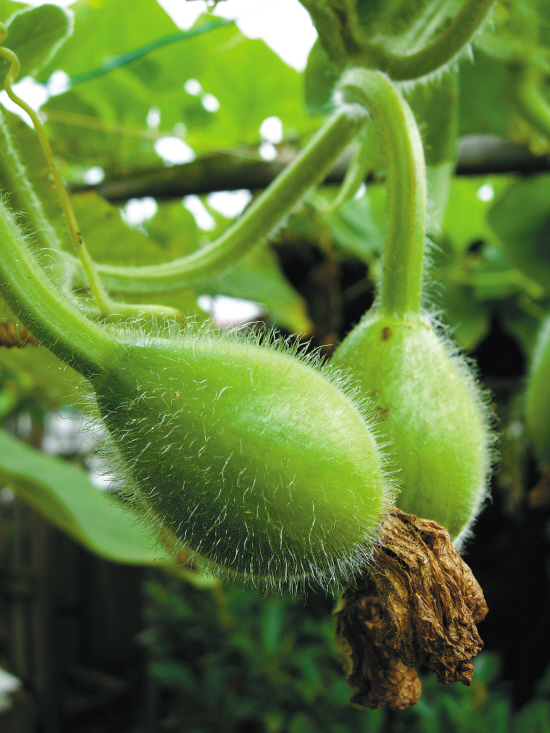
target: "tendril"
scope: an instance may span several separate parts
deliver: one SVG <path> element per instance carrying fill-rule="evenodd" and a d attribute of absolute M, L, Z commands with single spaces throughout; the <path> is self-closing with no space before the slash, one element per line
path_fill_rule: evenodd
<path fill-rule="evenodd" d="M 110 298 L 97 272 L 91 257 L 82 237 L 74 211 L 57 165 L 49 142 L 39 117 L 35 110 L 15 93 L 12 86 L 20 73 L 20 62 L 17 56 L 12 50 L 0 45 L 0 56 L 6 59 L 10 64 L 10 68 L 5 78 L 4 87 L 8 96 L 13 102 L 27 113 L 31 120 L 50 171 L 72 241 L 85 273 L 94 302 L 103 318 L 110 321 L 119 320 L 137 315 L 150 317 L 154 319 L 170 317 L 180 320 L 184 317 L 177 309 L 158 305 L 141 305 L 116 302 Z M 5 24 L 0 23 L 0 44 L 4 42 L 8 34 Z"/>

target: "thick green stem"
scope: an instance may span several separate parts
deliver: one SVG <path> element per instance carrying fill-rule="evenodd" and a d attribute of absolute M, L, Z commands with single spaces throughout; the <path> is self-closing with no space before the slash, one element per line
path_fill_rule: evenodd
<path fill-rule="evenodd" d="M 541 69 L 532 63 L 510 63 L 507 70 L 507 84 L 510 96 L 517 111 L 537 132 L 550 141 L 550 106 L 540 91 L 543 75 Z"/>
<path fill-rule="evenodd" d="M 351 160 L 342 184 L 335 199 L 327 210 L 327 212 L 335 211 L 341 206 L 352 199 L 357 192 L 372 168 L 373 163 L 373 159 L 377 151 L 376 143 L 373 139 L 373 134 L 372 129 L 367 125 L 358 137 L 358 146 Z"/>
<path fill-rule="evenodd" d="M 113 363 L 118 343 L 104 331 L 86 318 L 63 297 L 47 277 L 29 248 L 15 220 L 14 216 L 0 199 L 0 289 L 9 306 L 36 338 L 62 360 L 91 380 L 102 371 L 102 367 Z"/>
<path fill-rule="evenodd" d="M 369 52 L 374 53 L 378 67 L 386 72 L 393 80 L 400 81 L 416 79 L 429 74 L 446 65 L 466 46 L 485 19 L 495 0 L 466 0 L 459 12 L 437 36 L 435 41 L 416 53 L 401 56 L 392 54 L 381 47 L 369 47 Z"/>
<path fill-rule="evenodd" d="M 387 220 L 380 304 L 380 314 L 401 317 L 420 312 L 423 271 L 426 211 L 426 172 L 421 138 L 412 111 L 392 82 L 384 75 L 379 72 L 362 69 L 352 69 L 345 73 L 339 85 L 344 92 L 361 101 L 370 112 L 377 126 L 388 168 L 387 199 Z"/>
<path fill-rule="evenodd" d="M 310 189 L 324 178 L 334 162 L 365 123 L 367 119 L 367 111 L 360 104 L 343 104 L 331 117 L 298 156 L 256 200 L 239 220 L 218 239 L 186 257 L 158 265 L 135 267 L 104 265 L 96 265 L 97 270 L 108 289 L 122 293 L 149 293 L 166 291 L 193 286 L 217 276 L 226 271 L 251 249 L 274 233 L 284 219 L 296 206 Z"/>

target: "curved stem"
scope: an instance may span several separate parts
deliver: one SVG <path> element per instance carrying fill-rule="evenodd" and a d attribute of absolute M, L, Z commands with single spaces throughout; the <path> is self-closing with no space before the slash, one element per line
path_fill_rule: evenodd
<path fill-rule="evenodd" d="M 10 99 L 29 115 L 47 162 L 72 240 L 85 273 L 95 303 L 102 317 L 107 320 L 114 321 L 138 315 L 147 315 L 152 318 L 167 317 L 181 319 L 182 315 L 176 309 L 168 307 L 119 303 L 112 300 L 107 293 L 80 233 L 76 217 L 41 122 L 35 110 L 14 93 L 12 86 L 20 71 L 20 63 L 16 53 L 0 45 L 0 55 L 10 62 L 10 70 L 4 82 L 5 89 Z M 39 231 L 42 224 L 47 223 L 45 217 L 40 215 L 42 211 L 34 193 L 24 174 L 24 170 L 19 162 L 15 149 L 11 146 L 11 156 L 16 164 L 15 170 L 19 172 L 20 183 L 27 183 L 28 189 L 24 209 L 33 213 L 37 221 L 33 222 Z M 7 35 L 6 26 L 0 22 L 0 44 L 4 41 Z M 57 250 L 57 241 L 52 241 L 53 249 Z M 49 223 L 45 233 L 51 234 Z"/>
<path fill-rule="evenodd" d="M 0 134 L 2 141 L 0 148 L 0 179 L 3 192 L 8 195 L 11 208 L 23 214 L 33 234 L 33 238 L 36 242 L 39 248 L 45 248 L 56 251 L 61 249 L 61 242 L 54 228 L 47 218 L 41 203 L 39 199 L 31 185 L 11 134 L 8 122 L 1 110 L 0 113 Z"/>
<path fill-rule="evenodd" d="M 276 232 L 285 218 L 298 204 L 311 187 L 323 180 L 331 166 L 368 119 L 366 110 L 360 104 L 343 104 L 329 119 L 304 149 L 254 202 L 240 219 L 215 241 L 185 257 L 157 265 L 133 267 L 95 264 L 97 270 L 107 288 L 122 293 L 153 293 L 189 287 L 217 276 L 226 271 L 255 246 Z"/>
<path fill-rule="evenodd" d="M 384 75 L 379 72 L 362 69 L 352 69 L 344 74 L 339 85 L 341 89 L 355 99 L 359 99 L 371 113 L 377 126 L 388 167 L 387 218 L 380 305 L 380 314 L 400 317 L 420 312 L 423 269 L 426 210 L 426 172 L 421 138 L 412 111 L 392 82 Z"/>
<path fill-rule="evenodd" d="M 16 222 L 14 216 L 0 199 L 0 289 L 9 306 L 36 338 L 57 356 L 90 380 L 102 372 L 102 365 L 112 364 L 118 346 L 116 340 L 79 313 L 57 290 L 49 280 L 31 252 Z"/>
<path fill-rule="evenodd" d="M 326 52 L 332 63 L 336 64 L 340 70 L 345 67 L 348 60 L 348 54 L 343 40 L 341 36 L 341 30 L 339 20 L 332 8 L 330 8 L 324 0 L 300 0 L 301 4 L 306 8 L 316 28 L 321 42 Z"/>
<path fill-rule="evenodd" d="M 542 72 L 537 66 L 531 63 L 510 63 L 507 69 L 507 79 L 509 92 L 516 110 L 537 132 L 550 141 L 550 106 L 541 93 L 541 84 Z"/>
<path fill-rule="evenodd" d="M 327 207 L 326 213 L 330 213 L 337 210 L 341 206 L 351 200 L 355 195 L 365 180 L 372 167 L 374 155 L 377 153 L 376 143 L 373 139 L 372 129 L 367 125 L 358 136 L 358 146 L 351 160 L 341 186 L 336 197 L 329 207 Z"/>
<path fill-rule="evenodd" d="M 90 256 L 82 238 L 75 215 L 49 143 L 39 118 L 34 109 L 23 100 L 13 91 L 12 86 L 19 74 L 20 64 L 18 57 L 13 51 L 0 45 L 0 55 L 10 62 L 10 69 L 5 79 L 4 86 L 9 98 L 29 115 L 47 162 L 71 237 L 76 251 L 84 268 L 93 297 L 102 313 L 109 313 L 111 303 L 110 303 L 103 286 L 95 270 Z M 7 38 L 7 30 L 5 25 L 0 22 L 0 44 Z"/>
<path fill-rule="evenodd" d="M 376 57 L 378 68 L 383 69 L 394 81 L 402 81 L 416 79 L 429 74 L 445 65 L 454 58 L 470 40 L 485 19 L 495 0 L 466 0 L 459 12 L 439 34 L 434 42 L 414 54 L 401 56 L 393 54 L 387 51 L 381 46 L 368 46 L 369 51 L 374 53 Z"/>

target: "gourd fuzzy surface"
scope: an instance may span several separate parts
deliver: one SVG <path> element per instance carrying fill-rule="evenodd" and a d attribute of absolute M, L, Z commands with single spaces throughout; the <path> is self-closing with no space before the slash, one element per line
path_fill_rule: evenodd
<path fill-rule="evenodd" d="M 322 365 L 318 355 L 304 354 L 300 348 L 270 334 L 252 335 L 242 332 L 216 333 L 207 328 L 191 327 L 178 334 L 149 335 L 130 328 L 124 337 L 119 359 L 94 385 L 99 412 L 109 435 L 116 482 L 124 484 L 123 495 L 140 510 L 145 522 L 159 528 L 177 553 L 182 552 L 216 575 L 233 576 L 267 589 L 294 588 L 316 582 L 327 588 L 350 580 L 368 563 L 393 494 L 366 405 L 338 370 Z"/>
<path fill-rule="evenodd" d="M 379 430 L 390 443 L 389 448 L 401 487 L 396 503 L 400 509 L 437 522 L 447 528 L 455 545 L 459 548 L 469 536 L 473 522 L 488 494 L 488 478 L 491 466 L 493 438 L 490 428 L 490 409 L 467 361 L 441 329 L 436 327 L 429 316 L 415 316 L 408 321 L 374 314 L 364 319 L 343 342 L 334 355 L 335 365 L 349 370 L 351 376 L 358 379 L 365 395 L 375 406 Z"/>

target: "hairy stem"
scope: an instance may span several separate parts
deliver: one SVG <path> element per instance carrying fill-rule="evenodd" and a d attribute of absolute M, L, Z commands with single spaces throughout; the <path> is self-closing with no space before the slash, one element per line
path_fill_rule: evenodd
<path fill-rule="evenodd" d="M 111 363 L 117 346 L 116 341 L 100 328 L 86 318 L 60 294 L 36 260 L 18 226 L 14 216 L 0 199 L 0 289 L 9 306 L 36 338 L 57 356 L 90 380 L 103 371 L 101 365 Z"/>
<path fill-rule="evenodd" d="M 339 85 L 342 90 L 354 99 L 359 99 L 370 112 L 377 126 L 388 168 L 387 209 L 387 220 L 380 305 L 380 314 L 400 317 L 420 312 L 422 286 L 426 211 L 426 172 L 421 138 L 412 111 L 392 82 L 384 75 L 379 72 L 362 69 L 352 69 L 344 74 Z"/>
<path fill-rule="evenodd" d="M 16 53 L 0 45 L 0 55 L 10 62 L 10 69 L 4 81 L 4 87 L 9 98 L 28 114 L 32 122 L 34 129 L 47 162 L 63 212 L 72 241 L 86 273 L 91 292 L 99 309 L 103 313 L 109 313 L 111 304 L 99 277 L 95 270 L 90 256 L 82 238 L 75 215 L 49 143 L 40 120 L 35 110 L 17 95 L 13 90 L 12 86 L 15 82 L 20 70 L 20 63 Z M 0 22 L 0 44 L 4 41 L 7 35 L 7 27 Z"/>
<path fill-rule="evenodd" d="M 61 242 L 54 228 L 47 218 L 41 203 L 30 183 L 16 148 L 15 142 L 12 137 L 7 120 L 0 110 L 0 133 L 2 140 L 0 147 L 0 179 L 3 192 L 8 195 L 11 209 L 23 212 L 26 224 L 28 224 L 33 234 L 33 239 L 39 248 L 45 248 L 56 251 L 61 249 Z"/>
<path fill-rule="evenodd" d="M 380 46 L 376 47 L 369 47 L 369 52 L 374 52 L 379 68 L 384 70 L 394 81 L 402 81 L 416 79 L 429 74 L 444 66 L 456 56 L 471 39 L 485 19 L 495 0 L 466 0 L 458 13 L 437 36 L 435 41 L 416 53 L 401 56 L 392 54 Z"/>

